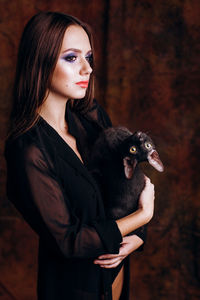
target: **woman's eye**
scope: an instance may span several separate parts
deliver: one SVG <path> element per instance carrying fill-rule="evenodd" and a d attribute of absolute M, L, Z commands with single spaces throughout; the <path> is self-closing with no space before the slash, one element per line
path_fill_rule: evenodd
<path fill-rule="evenodd" d="M 69 62 L 74 62 L 76 60 L 77 56 L 73 55 L 66 55 L 68 56 L 64 57 L 65 60 Z"/>
<path fill-rule="evenodd" d="M 93 60 L 93 55 L 91 54 L 87 56 L 86 55 L 86 59 L 90 65 L 91 66 L 92 66 Z"/>

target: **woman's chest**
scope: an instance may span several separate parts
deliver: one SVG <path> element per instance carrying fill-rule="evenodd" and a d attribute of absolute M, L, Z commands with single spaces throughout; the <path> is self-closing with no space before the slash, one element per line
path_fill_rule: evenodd
<path fill-rule="evenodd" d="M 93 219 L 102 214 L 103 208 L 99 190 L 89 172 L 84 167 L 80 165 L 80 169 L 73 165 L 73 157 L 70 162 L 70 163 L 62 158 L 58 156 L 57 158 L 58 174 L 61 185 L 66 195 L 73 213 L 84 221 L 88 221 Z"/>

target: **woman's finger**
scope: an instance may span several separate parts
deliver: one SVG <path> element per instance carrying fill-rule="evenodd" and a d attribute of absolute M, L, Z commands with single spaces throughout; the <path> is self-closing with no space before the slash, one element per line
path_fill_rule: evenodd
<path fill-rule="evenodd" d="M 98 257 L 98 259 L 108 259 L 117 257 L 121 254 L 120 253 L 118 254 L 105 254 Z"/>
<path fill-rule="evenodd" d="M 104 265 L 110 265 L 114 263 L 115 263 L 120 260 L 121 261 L 122 261 L 124 257 L 120 256 L 121 257 L 111 258 L 113 259 L 101 260 L 95 260 L 94 264 L 95 262 L 95 264 Z"/>
<path fill-rule="evenodd" d="M 115 263 L 110 265 L 100 265 L 100 267 L 110 269 L 110 268 L 114 268 L 118 266 L 121 262 L 123 260 L 120 260 Z"/>
<path fill-rule="evenodd" d="M 124 246 L 122 241 L 121 246 L 119 250 L 119 253 L 117 254 L 106 254 L 100 255 L 97 259 L 97 260 L 102 259 L 110 259 L 118 257 L 124 256 L 124 252 L 123 254 L 124 250 Z"/>

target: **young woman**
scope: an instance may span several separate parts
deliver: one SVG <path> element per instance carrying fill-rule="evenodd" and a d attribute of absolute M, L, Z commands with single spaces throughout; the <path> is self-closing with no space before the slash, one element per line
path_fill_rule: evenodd
<path fill-rule="evenodd" d="M 149 222 L 153 215 L 154 203 L 154 188 L 147 177 L 145 188 L 140 198 L 138 210 L 124 218 L 114 221 L 106 218 L 100 191 L 87 168 L 90 148 L 102 128 L 111 126 L 110 120 L 104 111 L 93 98 L 93 49 L 90 31 L 84 23 L 71 16 L 56 12 L 38 13 L 31 19 L 26 26 L 20 43 L 14 91 L 14 99 L 11 122 L 11 128 L 5 151 L 8 172 L 7 185 L 8 196 L 39 237 L 38 300 L 82 300 L 112 299 L 112 286 L 114 300 L 119 299 L 122 288 L 124 259 L 143 243 L 143 234 L 138 228 Z M 132 235 L 127 235 L 137 229 Z"/>

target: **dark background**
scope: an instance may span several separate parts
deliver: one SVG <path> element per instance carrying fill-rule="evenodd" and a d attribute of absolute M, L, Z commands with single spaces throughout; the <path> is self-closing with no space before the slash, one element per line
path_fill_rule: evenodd
<path fill-rule="evenodd" d="M 13 82 L 18 44 L 24 25 L 33 14 L 45 10 L 56 10 L 77 16 L 91 25 L 95 38 L 97 67 L 96 72 L 96 97 L 109 113 L 114 124 L 126 125 L 132 130 L 139 129 L 150 133 L 156 142 L 161 157 L 165 166 L 165 172 L 161 174 L 149 168 L 144 168 L 156 186 L 156 204 L 154 217 L 149 226 L 148 240 L 143 253 L 134 253 L 131 257 L 131 299 L 144 300 L 193 300 L 200 299 L 200 215 L 199 211 L 200 203 L 199 175 L 200 171 L 199 157 L 200 107 L 199 101 L 200 89 L 200 0 L 170 0 L 166 1 L 150 0 L 111 0 L 107 1 L 77 0 L 14 0 L 0 0 L 0 144 L 0 300 L 36 300 L 37 244 L 37 237 L 25 223 L 6 198 L 5 188 L 6 170 L 3 154 L 5 137 L 8 125 L 8 118 L 11 105 L 11 91 Z"/>

